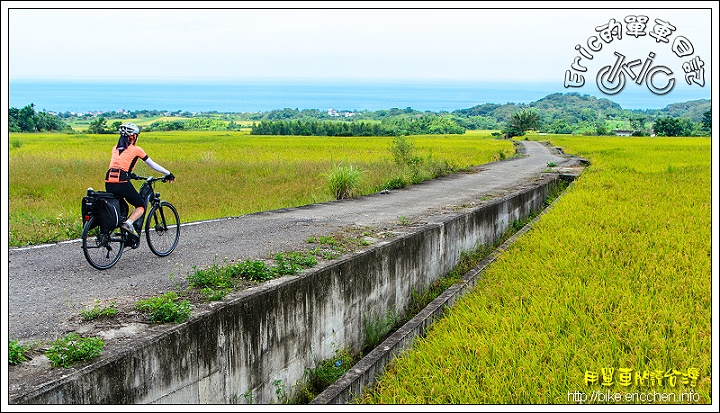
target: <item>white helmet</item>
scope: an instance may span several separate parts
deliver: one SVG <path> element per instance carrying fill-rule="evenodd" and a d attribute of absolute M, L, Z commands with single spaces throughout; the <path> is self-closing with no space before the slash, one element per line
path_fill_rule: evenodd
<path fill-rule="evenodd" d="M 119 126 L 119 133 L 124 136 L 137 135 L 139 135 L 140 131 L 139 127 L 133 123 L 124 123 Z"/>

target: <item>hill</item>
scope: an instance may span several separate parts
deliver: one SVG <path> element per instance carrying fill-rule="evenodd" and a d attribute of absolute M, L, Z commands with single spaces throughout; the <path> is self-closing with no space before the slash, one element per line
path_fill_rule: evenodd
<path fill-rule="evenodd" d="M 702 123 L 705 113 L 710 111 L 711 101 L 707 99 L 697 100 L 672 104 L 663 109 L 649 110 L 628 110 L 606 98 L 598 98 L 587 94 L 571 93 L 554 93 L 529 104 L 482 104 L 466 109 L 457 110 L 451 113 L 457 116 L 470 119 L 482 118 L 485 122 L 492 121 L 499 125 L 509 122 L 511 115 L 520 110 L 534 110 L 539 114 L 541 131 L 551 133 L 569 133 L 604 134 L 616 129 L 631 130 L 649 134 L 656 119 L 664 117 L 683 118 L 695 123 Z"/>

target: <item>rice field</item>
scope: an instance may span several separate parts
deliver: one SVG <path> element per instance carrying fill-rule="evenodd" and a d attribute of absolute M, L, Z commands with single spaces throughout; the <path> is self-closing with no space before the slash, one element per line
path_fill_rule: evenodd
<path fill-rule="evenodd" d="M 174 184 L 159 184 L 155 189 L 177 207 L 183 222 L 218 218 L 334 200 L 328 181 L 330 174 L 338 165 L 351 166 L 362 171 L 355 194 L 360 195 L 375 192 L 385 183 L 408 171 L 394 163 L 389 147 L 393 138 L 381 137 L 332 137 L 254 136 L 246 132 L 214 131 L 143 132 L 138 143 L 153 160 L 172 172 L 178 178 Z M 79 237 L 81 229 L 80 202 L 88 187 L 104 191 L 104 176 L 109 163 L 111 149 L 117 141 L 117 135 L 100 135 L 45 133 L 31 134 L 11 133 L 9 137 L 9 245 L 14 246 L 58 241 Z M 411 137 L 415 155 L 420 156 L 426 174 L 436 167 L 456 171 L 509 156 L 514 150 L 511 141 L 494 139 L 488 131 L 456 135 L 432 135 Z M 159 174 L 139 161 L 135 173 L 143 176 Z"/>
<path fill-rule="evenodd" d="M 471 292 L 456 303 L 431 331 L 391 364 L 375 386 L 356 400 L 365 404 L 711 404 L 711 144 L 709 138 L 619 138 L 564 136 L 547 136 L 553 144 L 590 160 L 592 164 L 535 225 L 491 266 Z"/>

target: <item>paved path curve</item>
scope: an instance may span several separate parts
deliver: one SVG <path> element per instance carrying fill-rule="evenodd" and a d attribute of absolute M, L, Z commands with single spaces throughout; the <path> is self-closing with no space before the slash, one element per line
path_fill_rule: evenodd
<path fill-rule="evenodd" d="M 144 238 L 137 250 L 127 250 L 113 268 L 102 271 L 94 270 L 84 259 L 79 240 L 26 248 L 11 248 L 8 254 L 8 334 L 11 339 L 26 342 L 33 340 L 50 341 L 77 328 L 79 310 L 91 307 L 96 300 L 125 304 L 173 290 L 194 267 L 203 268 L 216 262 L 266 258 L 282 251 L 308 249 L 308 236 L 330 234 L 337 230 L 355 225 L 382 229 L 396 225 L 402 216 L 413 222 L 431 222 L 433 218 L 452 211 L 459 206 L 476 204 L 490 194 L 500 194 L 505 190 L 528 184 L 548 170 L 548 163 L 553 162 L 561 166 L 570 160 L 555 149 L 539 142 L 521 141 L 525 156 L 480 166 L 475 173 L 453 175 L 383 194 L 375 194 L 354 199 L 331 202 L 182 225 L 179 246 L 169 257 L 161 258 L 151 254 Z"/>

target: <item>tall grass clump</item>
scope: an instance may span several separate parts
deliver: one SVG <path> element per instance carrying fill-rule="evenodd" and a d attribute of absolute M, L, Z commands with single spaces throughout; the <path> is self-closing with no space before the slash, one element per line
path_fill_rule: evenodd
<path fill-rule="evenodd" d="M 613 138 L 550 136 L 552 144 L 591 160 L 591 164 L 536 225 L 489 266 L 472 290 L 458 301 L 424 338 L 414 340 L 413 347 L 396 360 L 375 386 L 357 400 L 362 403 L 395 404 L 537 404 L 610 403 L 590 396 L 594 394 L 621 393 L 619 404 L 711 404 L 711 179 L 711 148 L 709 138 Z M 664 394 L 648 402 L 647 395 Z"/>
<path fill-rule="evenodd" d="M 352 198 L 359 186 L 362 174 L 360 169 L 352 165 L 337 165 L 331 172 L 328 177 L 329 187 L 333 195 L 336 200 Z"/>

